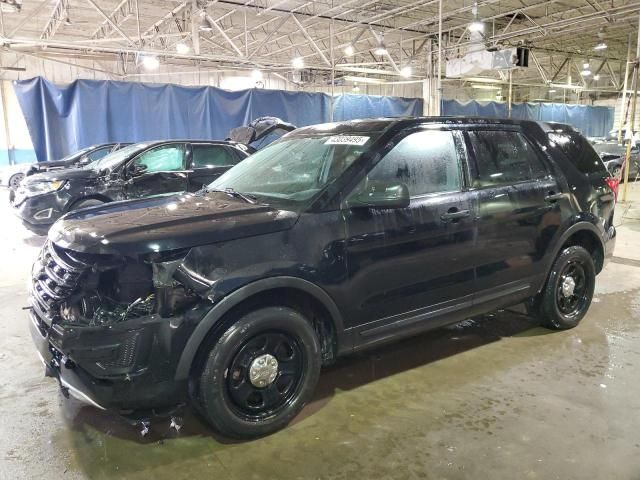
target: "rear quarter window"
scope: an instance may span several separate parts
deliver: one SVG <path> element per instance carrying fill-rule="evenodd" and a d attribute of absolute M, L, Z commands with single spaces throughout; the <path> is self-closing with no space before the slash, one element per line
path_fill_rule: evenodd
<path fill-rule="evenodd" d="M 595 173 L 606 173 L 606 168 L 602 161 L 596 152 L 586 139 L 580 135 L 574 132 L 548 132 L 548 139 L 555 144 L 566 156 L 580 172 L 587 175 Z"/>

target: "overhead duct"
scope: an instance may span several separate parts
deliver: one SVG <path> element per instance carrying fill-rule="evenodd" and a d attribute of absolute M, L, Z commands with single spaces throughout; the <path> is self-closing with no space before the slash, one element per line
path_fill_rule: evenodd
<path fill-rule="evenodd" d="M 485 48 L 482 34 L 479 32 L 471 32 L 470 36 L 471 44 L 466 53 L 463 57 L 449 60 L 446 63 L 445 71 L 446 77 L 453 78 L 471 76 L 476 75 L 488 70 L 503 70 L 528 66 L 528 49 L 522 48 L 512 48 L 490 51 Z"/>

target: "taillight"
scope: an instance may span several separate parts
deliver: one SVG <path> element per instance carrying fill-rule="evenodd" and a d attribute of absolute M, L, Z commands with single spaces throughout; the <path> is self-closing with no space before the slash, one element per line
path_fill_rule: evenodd
<path fill-rule="evenodd" d="M 605 181 L 614 194 L 615 199 L 617 200 L 618 188 L 619 188 L 620 181 L 621 180 L 615 177 L 609 177 L 605 179 Z"/>

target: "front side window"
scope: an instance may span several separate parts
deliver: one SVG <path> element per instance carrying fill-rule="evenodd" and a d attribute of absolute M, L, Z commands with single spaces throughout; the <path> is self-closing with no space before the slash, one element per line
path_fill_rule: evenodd
<path fill-rule="evenodd" d="M 135 165 L 143 165 L 146 167 L 145 172 L 149 173 L 165 171 L 179 171 L 184 169 L 183 163 L 184 159 L 184 145 L 180 144 L 176 145 L 163 145 L 152 149 L 140 155 L 135 161 Z"/>
<path fill-rule="evenodd" d="M 112 147 L 102 147 L 104 148 L 97 149 L 87 155 L 87 158 L 91 161 L 95 161 L 100 159 L 104 157 L 108 154 L 110 153 Z"/>
<path fill-rule="evenodd" d="M 426 130 L 410 134 L 402 139 L 369 173 L 363 183 L 403 183 L 407 186 L 411 197 L 429 194 L 456 191 L 460 189 L 460 173 L 458 165 L 458 158 L 452 131 Z"/>
<path fill-rule="evenodd" d="M 236 162 L 234 158 L 227 148 L 228 147 L 223 146 L 199 145 L 195 144 L 192 147 L 192 168 L 207 168 L 229 166 L 234 165 Z"/>
<path fill-rule="evenodd" d="M 472 185 L 477 188 L 505 185 L 540 178 L 546 174 L 546 170 L 533 147 L 521 133 L 513 131 L 471 131 L 469 134 L 475 159 L 475 171 L 472 177 Z"/>

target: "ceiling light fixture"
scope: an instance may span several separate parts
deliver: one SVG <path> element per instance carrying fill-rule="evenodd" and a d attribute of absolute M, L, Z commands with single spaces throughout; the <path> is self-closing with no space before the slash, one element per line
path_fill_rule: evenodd
<path fill-rule="evenodd" d="M 178 42 L 175 47 L 178 54 L 182 54 L 183 55 L 189 53 L 190 49 L 190 47 L 184 42 Z"/>
<path fill-rule="evenodd" d="M 382 56 L 383 55 L 387 55 L 388 53 L 384 40 L 384 35 L 380 34 L 378 38 L 378 43 L 375 49 L 374 50 L 374 54 Z"/>
<path fill-rule="evenodd" d="M 558 91 L 554 89 L 550 89 L 549 92 L 550 93 L 555 93 Z"/>
<path fill-rule="evenodd" d="M 592 72 L 587 68 L 586 68 L 579 73 L 583 76 L 590 76 Z"/>
<path fill-rule="evenodd" d="M 470 32 L 483 32 L 484 30 L 484 23 L 478 19 L 478 7 L 477 2 L 474 2 L 474 4 L 472 8 L 473 20 L 469 25 L 468 28 Z"/>
<path fill-rule="evenodd" d="M 344 49 L 344 54 L 347 56 L 353 56 L 355 52 L 353 45 L 349 44 Z"/>
<path fill-rule="evenodd" d="M 400 69 L 400 75 L 405 78 L 409 78 L 412 74 L 412 68 L 410 65 L 406 65 Z"/>
<path fill-rule="evenodd" d="M 304 68 L 304 59 L 300 56 L 296 56 L 292 59 L 291 63 L 293 68 L 296 69 L 300 69 Z"/>
<path fill-rule="evenodd" d="M 212 31 L 214 27 L 212 23 L 207 16 L 205 11 L 203 9 L 200 13 L 201 18 L 200 21 L 199 28 L 201 31 L 205 31 L 207 32 Z"/>
<path fill-rule="evenodd" d="M 160 63 L 157 57 L 150 55 L 146 55 L 142 57 L 142 64 L 145 69 L 150 70 L 155 70 L 159 68 Z"/>
<path fill-rule="evenodd" d="M 597 74 L 593 76 L 593 80 L 598 81 L 600 79 L 600 75 L 598 74 Z"/>
<path fill-rule="evenodd" d="M 589 62 L 585 62 L 584 64 L 583 62 L 583 68 L 584 70 L 588 70 L 590 66 Z"/>
<path fill-rule="evenodd" d="M 593 49 L 597 51 L 602 50 L 604 50 L 608 48 L 607 44 L 603 41 L 600 41 L 595 45 Z"/>
<path fill-rule="evenodd" d="M 257 82 L 257 81 L 261 81 L 263 79 L 263 75 L 261 71 L 258 69 L 254 69 L 253 71 L 252 69 L 251 75 L 252 79 Z"/>

